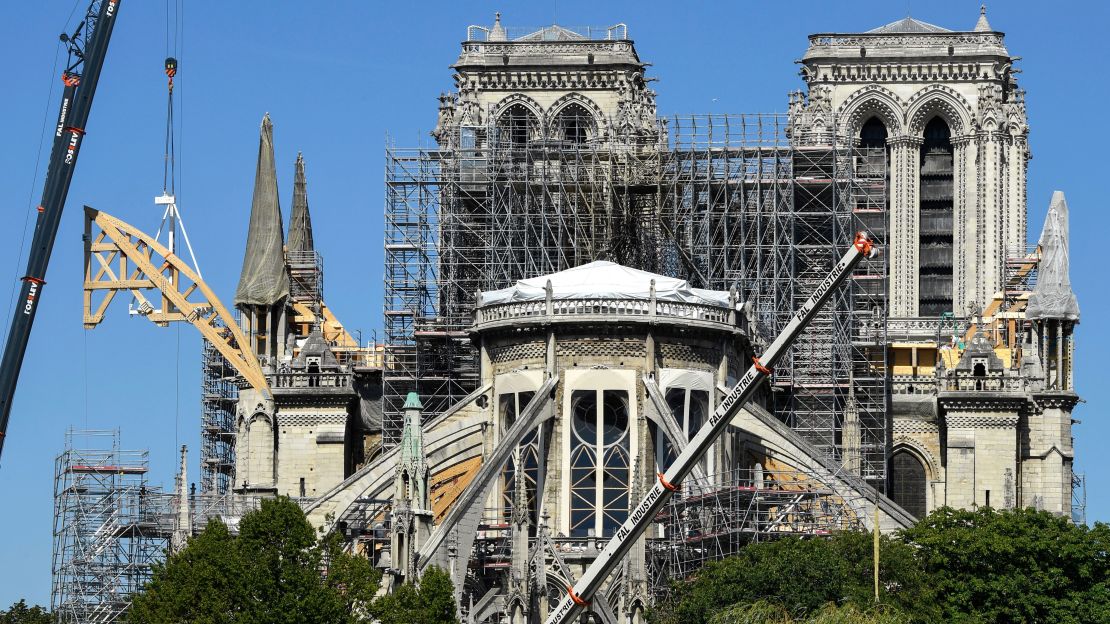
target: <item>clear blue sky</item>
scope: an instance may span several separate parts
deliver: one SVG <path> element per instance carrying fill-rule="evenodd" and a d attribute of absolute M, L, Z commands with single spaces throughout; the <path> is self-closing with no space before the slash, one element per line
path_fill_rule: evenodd
<path fill-rule="evenodd" d="M 273 119 L 283 210 L 289 211 L 295 153 L 305 154 L 317 246 L 324 256 L 327 300 L 348 326 L 368 332 L 381 327 L 384 142 L 388 134 L 404 146 L 426 141 L 436 118 L 436 95 L 452 87 L 450 68 L 469 23 L 490 24 L 497 9 L 507 26 L 627 24 L 643 59 L 653 64 L 660 113 L 784 112 L 787 91 L 802 87 L 794 61 L 804 53 L 809 32 L 865 30 L 910 15 L 951 29 L 970 29 L 978 16 L 978 2 L 645 2 L 327 2 L 186 0 L 179 54 L 181 177 L 178 196 L 205 278 L 229 303 L 241 266 L 261 116 L 268 111 Z M 153 482 L 172 485 L 177 444 L 189 444 L 191 480 L 197 477 L 199 402 L 199 336 L 192 327 L 160 329 L 141 319 L 127 319 L 125 300 L 117 301 L 104 325 L 88 333 L 81 328 L 81 204 L 89 204 L 153 232 L 160 218 L 151 201 L 161 191 L 165 85 L 161 67 L 167 48 L 164 1 L 123 0 L 20 383 L 0 473 L 0 609 L 22 597 L 46 605 L 50 589 L 53 462 L 68 427 L 121 428 L 125 448 L 150 448 Z M 1006 2 L 988 8 L 990 23 L 1006 33 L 1010 53 L 1022 56 L 1020 82 L 1027 89 L 1032 151 L 1029 180 L 1030 235 L 1037 237 L 1052 190 L 1066 191 L 1072 218 L 1072 277 L 1084 315 L 1077 337 L 1077 387 L 1087 402 L 1076 409 L 1077 469 L 1088 476 L 1088 519 L 1110 520 L 1104 477 L 1110 475 L 1110 455 L 1100 450 L 1110 430 L 1103 417 L 1110 389 L 1099 381 L 1110 345 L 1107 331 L 1106 252 L 1107 125 L 1102 117 L 1110 96 L 1102 70 L 1109 12 L 1103 3 Z M 55 115 L 58 92 L 57 39 L 74 5 L 73 0 L 6 3 L 0 26 L 0 138 L 0 200 L 6 225 L 0 229 L 0 313 L 7 333 L 8 302 L 25 265 L 19 252 L 25 215 L 37 204 L 44 171 L 35 168 L 44 118 Z"/>

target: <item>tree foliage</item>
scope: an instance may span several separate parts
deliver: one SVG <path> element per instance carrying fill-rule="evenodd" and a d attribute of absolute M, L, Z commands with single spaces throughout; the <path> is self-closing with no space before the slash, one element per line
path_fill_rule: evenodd
<path fill-rule="evenodd" d="M 155 566 L 152 578 L 143 591 L 134 597 L 129 617 L 134 624 L 167 624 L 185 622 L 204 624 L 271 624 L 363 622 L 381 575 L 363 558 L 343 553 L 335 540 L 318 542 L 300 507 L 286 497 L 263 501 L 260 509 L 245 515 L 240 523 L 238 536 L 234 536 L 222 522 L 215 518 L 178 553 L 170 555 L 166 561 Z M 326 557 L 330 565 L 327 579 L 319 573 Z"/>
<path fill-rule="evenodd" d="M 1046 512 L 1031 510 L 998 511 L 987 508 L 971 511 L 940 509 L 897 536 L 881 540 L 880 611 L 873 610 L 871 535 L 845 532 L 826 539 L 787 539 L 750 545 L 737 556 L 706 566 L 695 578 L 675 586 L 671 599 L 649 615 L 655 624 L 707 624 L 845 622 L 901 623 L 906 622 L 1008 623 L 1056 622 L 1080 624 L 1110 622 L 1110 527 L 1102 523 L 1088 529 Z"/>
<path fill-rule="evenodd" d="M 54 620 L 50 612 L 38 605 L 28 606 L 25 600 L 21 599 L 18 603 L 13 603 L 9 609 L 5 611 L 0 611 L 0 624 L 52 624 Z"/>
<path fill-rule="evenodd" d="M 698 573 L 696 580 L 675 585 L 672 599 L 658 608 L 651 617 L 658 624 L 705 624 L 710 616 L 731 605 L 748 605 L 764 601 L 788 606 L 792 617 L 804 617 L 817 612 L 830 603 L 835 605 L 850 604 L 868 608 L 873 601 L 872 535 L 863 533 L 845 532 L 823 539 L 788 538 L 748 545 L 737 556 L 709 564 Z M 913 549 L 901 542 L 884 536 L 881 540 L 880 575 L 880 595 L 882 603 L 904 608 L 930 603 L 932 591 L 915 561 Z"/>
<path fill-rule="evenodd" d="M 382 624 L 457 624 L 452 584 L 449 575 L 438 567 L 432 566 L 426 570 L 421 578 L 419 587 L 406 583 L 391 594 L 381 598 L 370 607 L 370 614 Z"/>
<path fill-rule="evenodd" d="M 712 616 L 709 624 L 906 624 L 911 621 L 907 616 L 891 609 L 876 608 L 865 610 L 851 604 L 839 606 L 829 603 L 816 612 L 799 619 L 792 617 L 788 610 L 781 605 L 762 600 L 754 603 L 734 605 Z"/>
<path fill-rule="evenodd" d="M 1092 529 L 1045 512 L 1028 509 L 1000 512 L 986 507 L 973 511 L 944 508 L 935 512 L 904 533 L 904 539 L 916 548 L 919 562 L 936 589 L 943 620 L 953 622 L 1048 622 L 1065 623 L 1110 622 L 1110 526 L 1098 522 Z"/>

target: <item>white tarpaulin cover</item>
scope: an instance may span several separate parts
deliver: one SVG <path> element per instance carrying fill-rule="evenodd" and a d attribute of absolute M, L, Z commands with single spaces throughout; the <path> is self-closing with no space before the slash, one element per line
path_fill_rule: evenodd
<path fill-rule="evenodd" d="M 1056 319 L 1079 320 L 1079 308 L 1076 297 L 1070 285 L 1069 268 L 1069 236 L 1068 209 L 1063 192 L 1057 191 L 1053 194 L 1040 240 L 1042 257 L 1038 271 L 1037 282 L 1028 302 L 1026 313 L 1028 319 Z"/>
<path fill-rule="evenodd" d="M 627 267 L 608 261 L 597 261 L 545 276 L 520 280 L 512 287 L 481 293 L 478 306 L 504 303 L 546 300 L 545 286 L 550 279 L 554 300 L 603 298 L 649 299 L 652 279 L 654 283 L 657 300 L 721 306 L 727 308 L 729 304 L 729 292 L 693 288 L 684 280 L 659 275 Z"/>

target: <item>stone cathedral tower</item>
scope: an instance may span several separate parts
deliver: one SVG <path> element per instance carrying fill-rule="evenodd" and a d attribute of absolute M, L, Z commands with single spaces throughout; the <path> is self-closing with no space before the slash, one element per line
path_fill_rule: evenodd
<path fill-rule="evenodd" d="M 953 31 L 908 17 L 862 33 L 827 33 L 811 35 L 809 48 L 800 62 L 809 94 L 796 94 L 791 105 L 792 112 L 807 112 L 811 123 L 830 129 L 834 126 L 866 146 L 887 147 L 889 168 L 890 255 L 890 316 L 895 317 L 937 317 L 946 312 L 968 317 L 982 310 L 1002 284 L 1003 264 L 1008 245 L 1024 246 L 1026 238 L 1026 169 L 1030 157 L 1023 91 L 1016 85 L 1014 61 L 1006 47 L 1003 34 L 990 27 L 984 9 L 971 31 Z"/>

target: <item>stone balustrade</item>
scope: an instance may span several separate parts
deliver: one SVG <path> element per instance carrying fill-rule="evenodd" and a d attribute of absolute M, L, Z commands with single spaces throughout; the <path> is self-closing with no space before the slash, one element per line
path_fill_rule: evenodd
<path fill-rule="evenodd" d="M 542 300 L 496 304 L 479 307 L 475 312 L 475 325 L 481 325 L 500 321 L 521 320 L 554 321 L 572 318 L 586 320 L 590 317 L 624 317 L 636 320 L 645 320 L 650 318 L 698 321 L 731 325 L 732 312 L 727 308 L 712 305 L 644 299 L 606 298 Z"/>
<path fill-rule="evenodd" d="M 323 372 L 319 373 L 297 372 L 282 372 L 270 374 L 271 387 L 275 389 L 310 388 L 335 388 L 350 389 L 352 385 L 352 377 L 350 373 L 344 372 Z"/>

